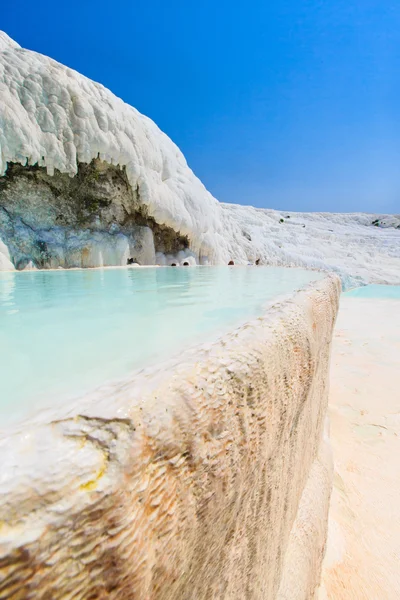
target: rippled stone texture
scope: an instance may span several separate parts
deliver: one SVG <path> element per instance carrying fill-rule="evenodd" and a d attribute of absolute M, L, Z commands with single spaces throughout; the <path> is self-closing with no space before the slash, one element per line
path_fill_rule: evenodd
<path fill-rule="evenodd" d="M 340 285 L 337 278 L 327 278 L 286 301 L 271 306 L 266 314 L 210 345 L 195 349 L 182 364 L 141 373 L 134 380 L 103 391 L 103 395 L 80 404 L 80 415 L 29 428 L 29 435 L 24 430 L 2 441 L 0 451 L 3 478 L 0 513 L 1 529 L 0 598 L 61 598 L 145 600 L 261 599 L 298 600 L 312 598 L 318 583 L 325 542 L 327 514 L 331 485 L 331 462 L 324 431 L 328 394 L 328 372 L 332 331 L 338 308 Z"/>

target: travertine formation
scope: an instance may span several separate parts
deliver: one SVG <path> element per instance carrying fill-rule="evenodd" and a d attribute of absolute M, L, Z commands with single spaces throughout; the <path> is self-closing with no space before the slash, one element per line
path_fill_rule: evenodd
<path fill-rule="evenodd" d="M 218 203 L 192 172 L 179 148 L 150 120 L 97 83 L 43 55 L 24 49 L 0 31 L 0 270 L 57 267 L 90 267 L 127 264 L 128 258 L 143 264 L 226 264 L 233 259 L 236 265 L 259 260 L 260 264 L 295 266 L 338 272 L 344 285 L 358 285 L 363 282 L 400 283 L 400 215 L 291 213 Z"/>
<path fill-rule="evenodd" d="M 90 267 L 124 265 L 131 259 L 141 265 L 150 265 L 194 260 L 194 253 L 189 248 L 188 238 L 175 232 L 171 227 L 158 224 L 148 213 L 140 198 L 139 189 L 131 190 L 125 171 L 96 159 L 88 165 L 81 164 L 75 177 L 57 172 L 52 176 L 48 175 L 45 169 L 35 166 L 26 168 L 16 164 L 9 165 L 6 175 L 0 179 L 0 228 L 17 269 L 25 269 L 29 262 L 37 268 L 53 268 Z"/>
<path fill-rule="evenodd" d="M 143 372 L 132 381 L 104 389 L 79 403 L 79 413 L 61 416 L 49 424 L 31 425 L 0 441 L 1 481 L 0 493 L 0 599 L 107 598 L 129 600 L 245 600 L 312 600 L 318 585 L 326 534 L 327 512 L 331 486 L 331 460 L 324 433 L 328 393 L 328 372 L 332 332 L 338 308 L 340 281 L 329 276 L 289 299 L 271 306 L 264 315 L 214 343 L 194 350 L 181 363 Z"/>

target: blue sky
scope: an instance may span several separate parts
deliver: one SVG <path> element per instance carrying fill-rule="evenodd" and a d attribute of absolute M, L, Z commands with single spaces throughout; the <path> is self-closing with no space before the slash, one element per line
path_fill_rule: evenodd
<path fill-rule="evenodd" d="M 400 4 L 394 0 L 296 0 L 264 1 L 212 0 L 82 1 L 34 3 L 21 0 L 5 3 L 1 10 L 0 27 L 23 46 L 44 53 L 100 82 L 154 120 L 180 147 L 192 168 L 219 200 L 290 210 L 400 212 Z"/>

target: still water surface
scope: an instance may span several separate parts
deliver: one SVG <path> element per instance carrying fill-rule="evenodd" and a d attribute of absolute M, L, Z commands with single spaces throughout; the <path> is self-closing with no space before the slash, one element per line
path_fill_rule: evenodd
<path fill-rule="evenodd" d="M 296 269 L 252 267 L 248 268 L 200 267 L 196 268 L 143 268 L 96 270 L 72 270 L 0 273 L 0 424 L 44 407 L 49 407 L 90 390 L 109 380 L 126 377 L 132 370 L 146 366 L 184 350 L 190 344 L 210 339 L 262 313 L 263 305 L 273 298 L 292 291 L 322 277 L 319 273 Z"/>

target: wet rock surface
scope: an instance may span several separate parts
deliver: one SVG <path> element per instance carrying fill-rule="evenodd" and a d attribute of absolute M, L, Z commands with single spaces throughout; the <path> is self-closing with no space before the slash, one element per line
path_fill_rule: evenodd
<path fill-rule="evenodd" d="M 258 600 L 262 598 L 281 600 L 304 600 L 314 598 L 323 558 L 332 475 L 332 463 L 324 427 L 328 398 L 328 374 L 332 332 L 338 307 L 340 287 L 338 278 L 326 278 L 286 301 L 272 306 L 265 314 L 211 344 L 195 348 L 178 362 L 142 372 L 133 379 L 78 402 L 77 411 L 29 426 L 0 438 L 2 485 L 0 500 L 0 598 L 47 600 L 53 598 L 148 600 Z"/>
<path fill-rule="evenodd" d="M 51 177 L 44 167 L 10 164 L 4 177 L 0 178 L 0 226 L 3 242 L 7 245 L 12 262 L 17 269 L 24 269 L 30 263 L 39 268 L 107 266 L 127 264 L 127 258 L 132 257 L 141 264 L 156 264 L 156 253 L 175 255 L 187 249 L 190 241 L 169 227 L 159 224 L 147 214 L 146 206 L 141 203 L 139 191 L 131 188 L 124 169 L 103 162 L 98 159 L 88 164 L 80 164 L 75 177 L 55 171 Z"/>

